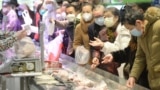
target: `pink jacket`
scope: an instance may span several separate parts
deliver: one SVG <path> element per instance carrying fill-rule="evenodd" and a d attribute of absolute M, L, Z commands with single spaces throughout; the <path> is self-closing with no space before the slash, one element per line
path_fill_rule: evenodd
<path fill-rule="evenodd" d="M 18 18 L 16 12 L 14 10 L 10 10 L 6 16 L 3 16 L 2 29 L 3 30 L 16 31 L 17 31 L 18 27 Z"/>

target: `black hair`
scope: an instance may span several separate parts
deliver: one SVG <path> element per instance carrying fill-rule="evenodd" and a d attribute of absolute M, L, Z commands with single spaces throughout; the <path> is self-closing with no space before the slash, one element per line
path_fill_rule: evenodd
<path fill-rule="evenodd" d="M 151 2 L 143 2 L 141 3 L 136 3 L 139 8 L 141 8 L 144 12 L 151 6 Z"/>
<path fill-rule="evenodd" d="M 85 6 L 91 6 L 91 7 L 93 11 L 94 7 L 93 4 L 91 4 L 87 2 L 83 2 L 81 9 Z"/>
<path fill-rule="evenodd" d="M 122 22 L 120 23 L 124 23 L 122 24 L 127 23 L 131 25 L 135 25 L 137 19 L 138 20 L 142 20 L 143 22 L 144 18 L 143 13 L 139 11 L 132 9 L 128 10 L 124 13 L 124 19 L 120 21 Z"/>
<path fill-rule="evenodd" d="M 143 10 L 144 13 L 151 5 L 152 7 L 151 2 L 140 2 L 138 3 L 134 3 L 126 4 L 126 6 L 129 6 L 133 8 L 134 7 L 138 7 L 138 8 Z"/>
<path fill-rule="evenodd" d="M 15 5 L 17 8 L 19 5 L 17 0 L 10 0 L 10 4 L 13 5 Z"/>
<path fill-rule="evenodd" d="M 37 8 L 36 12 L 39 12 L 43 5 L 43 3 L 42 3 L 38 5 Z"/>
<path fill-rule="evenodd" d="M 110 8 L 106 8 L 105 11 L 106 12 L 110 11 L 114 16 L 118 16 L 119 18 L 118 22 L 120 22 L 120 12 L 117 8 L 113 7 L 108 7 Z"/>
<path fill-rule="evenodd" d="M 123 6 L 120 10 L 120 21 L 123 26 L 125 19 L 125 14 L 131 10 L 132 10 L 132 6 L 128 5 Z"/>
<path fill-rule="evenodd" d="M 65 7 L 68 8 L 72 7 L 76 10 L 74 11 L 77 11 L 77 9 L 75 5 L 70 4 Z"/>
<path fill-rule="evenodd" d="M 73 3 L 69 3 L 73 6 L 74 6 L 76 11 L 77 11 L 81 10 L 79 9 L 79 5 L 78 2 L 71 2 Z"/>
<path fill-rule="evenodd" d="M 62 4 L 63 0 L 56 0 L 57 4 L 60 5 Z"/>
<path fill-rule="evenodd" d="M 17 1 L 18 0 L 7 0 L 9 1 L 3 0 L 2 3 L 3 4 L 4 3 L 8 3 L 6 4 L 11 5 L 17 7 L 19 6 L 19 5 Z"/>

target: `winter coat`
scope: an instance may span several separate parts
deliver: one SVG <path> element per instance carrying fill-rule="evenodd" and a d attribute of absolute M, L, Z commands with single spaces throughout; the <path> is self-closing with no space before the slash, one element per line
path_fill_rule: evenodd
<path fill-rule="evenodd" d="M 116 30 L 118 26 L 118 25 L 117 23 L 114 27 L 108 28 L 107 28 L 104 26 L 100 26 L 94 23 L 93 24 L 89 26 L 89 36 L 90 40 L 94 40 L 94 37 L 98 37 L 101 41 L 106 42 L 106 41 L 110 42 L 114 42 L 116 37 L 117 37 L 116 32 Z M 103 70 L 107 71 L 113 74 L 118 75 L 117 67 L 119 67 L 119 64 L 115 62 L 111 62 L 113 63 L 103 64 L 99 63 L 101 64 L 97 67 Z M 92 59 L 95 57 L 97 57 L 100 61 L 101 63 L 102 61 L 103 56 L 104 58 L 104 53 L 100 51 L 100 47 L 92 47 L 90 48 Z"/>
<path fill-rule="evenodd" d="M 109 54 L 109 53 L 121 50 L 123 50 L 127 47 L 128 47 L 130 39 L 131 41 L 131 36 L 130 31 L 123 26 L 124 25 L 119 24 L 116 30 L 116 34 L 117 34 L 115 41 L 114 38 L 111 42 L 110 40 L 113 39 L 109 37 L 109 42 L 108 40 L 106 43 L 105 41 L 104 46 L 101 51 L 104 52 L 105 55 Z"/>
<path fill-rule="evenodd" d="M 76 26 L 74 36 L 73 45 L 74 51 L 78 45 L 79 46 L 84 45 L 85 48 L 89 50 L 90 48 L 89 42 L 88 29 L 89 25 L 94 21 L 92 18 L 92 20 L 88 22 L 84 22 L 84 21 L 85 20 L 81 19 L 79 24 Z"/>
<path fill-rule="evenodd" d="M 137 48 L 137 37 L 132 36 L 132 38 L 128 47 L 124 50 L 116 51 L 117 52 L 112 52 L 113 58 L 114 58 L 114 62 L 122 63 L 126 63 L 125 64 L 123 71 L 125 79 L 128 79 L 129 77 L 129 75 L 131 71 L 133 64 L 134 64 L 135 56 Z M 148 76 L 147 78 L 148 70 L 147 72 L 146 67 L 140 76 L 136 83 L 147 88 L 149 88 L 148 81 Z"/>
<path fill-rule="evenodd" d="M 138 38 L 138 45 L 136 55 L 135 61 L 130 75 L 132 77 L 136 77 L 134 78 L 139 79 L 140 76 L 145 67 L 147 67 L 148 73 L 148 77 L 149 83 L 151 90 L 159 90 L 160 88 L 160 50 L 159 52 L 160 48 L 160 9 L 155 7 L 150 7 L 146 12 L 144 16 L 145 16 L 145 18 L 148 22 L 147 26 L 146 24 L 144 35 Z"/>

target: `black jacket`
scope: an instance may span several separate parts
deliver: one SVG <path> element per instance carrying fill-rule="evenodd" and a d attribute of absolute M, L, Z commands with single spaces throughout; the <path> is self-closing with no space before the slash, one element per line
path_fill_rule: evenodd
<path fill-rule="evenodd" d="M 100 26 L 95 23 L 92 23 L 88 28 L 88 32 L 89 38 L 90 40 L 94 40 L 94 37 L 98 37 L 99 31 L 103 29 L 105 26 Z"/>
<path fill-rule="evenodd" d="M 95 23 L 92 23 L 88 28 L 89 41 L 90 40 L 92 40 L 93 42 L 94 38 L 94 37 L 98 37 L 99 33 L 105 26 L 100 26 Z M 100 50 L 99 47 L 91 47 L 90 50 L 91 52 L 92 53 L 97 50 L 98 52 Z M 93 56 L 95 55 L 91 54 L 91 57 L 95 57 Z"/>
<path fill-rule="evenodd" d="M 78 19 L 76 19 L 75 22 L 69 22 L 69 23 L 66 28 L 66 32 L 73 42 L 74 36 L 74 32 L 76 26 L 78 26 L 76 25 L 80 23 L 80 20 Z"/>

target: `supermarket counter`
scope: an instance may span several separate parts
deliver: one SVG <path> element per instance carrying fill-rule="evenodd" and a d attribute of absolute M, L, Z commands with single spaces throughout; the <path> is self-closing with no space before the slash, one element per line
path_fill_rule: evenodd
<path fill-rule="evenodd" d="M 73 60 L 68 60 L 70 57 L 63 55 L 63 58 L 60 58 L 60 62 L 62 63 L 62 68 L 57 69 L 53 69 L 53 72 L 49 72 L 49 77 L 52 76 L 57 82 L 58 80 L 58 84 L 54 82 L 53 83 L 49 83 L 49 80 L 47 85 L 47 83 L 39 82 L 38 84 L 35 78 L 32 78 L 32 83 L 30 83 L 30 90 L 149 90 L 146 88 L 142 87 L 138 85 L 135 85 L 135 87 L 131 89 L 127 87 L 126 86 L 126 80 L 125 80 L 114 75 L 105 71 L 99 69 L 91 70 L 89 65 L 83 66 L 83 67 L 76 64 L 75 64 Z"/>

